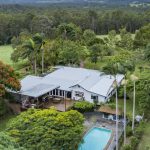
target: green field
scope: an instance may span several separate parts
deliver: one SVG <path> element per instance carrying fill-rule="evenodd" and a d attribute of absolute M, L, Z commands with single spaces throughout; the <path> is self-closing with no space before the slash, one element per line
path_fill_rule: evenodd
<path fill-rule="evenodd" d="M 0 60 L 7 64 L 12 65 L 13 65 L 13 63 L 10 58 L 11 58 L 11 55 L 13 51 L 13 48 L 9 45 L 7 46 L 0 46 Z"/>
<path fill-rule="evenodd" d="M 26 75 L 27 73 L 28 72 L 24 72 L 24 69 L 27 63 L 27 61 L 25 60 L 20 60 L 19 62 L 15 63 L 11 60 L 11 54 L 13 53 L 13 49 L 11 45 L 7 45 L 5 46 L 0 46 L 0 61 L 4 62 L 3 63 L 11 65 L 15 70 L 16 71 L 20 74 L 20 77 L 22 77 Z"/>

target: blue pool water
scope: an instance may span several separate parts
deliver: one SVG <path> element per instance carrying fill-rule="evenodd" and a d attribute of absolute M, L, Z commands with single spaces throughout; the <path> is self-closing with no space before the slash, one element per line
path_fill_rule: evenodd
<path fill-rule="evenodd" d="M 79 150 L 103 150 L 106 146 L 111 136 L 111 130 L 110 130 L 103 128 L 99 128 L 95 127 L 90 130 L 89 131 L 84 137 L 84 139 L 83 137 L 84 143 L 80 144 L 80 145 L 78 149 Z"/>

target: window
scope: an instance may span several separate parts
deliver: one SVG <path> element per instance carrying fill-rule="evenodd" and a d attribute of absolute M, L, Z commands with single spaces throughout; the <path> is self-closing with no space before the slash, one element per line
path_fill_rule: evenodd
<path fill-rule="evenodd" d="M 82 92 L 76 91 L 75 94 L 75 96 L 79 97 L 83 97 L 84 95 L 84 93 Z"/>
<path fill-rule="evenodd" d="M 94 95 L 91 95 L 91 98 L 96 105 L 98 104 L 98 96 Z"/>
<path fill-rule="evenodd" d="M 96 100 L 98 100 L 98 96 L 94 95 L 91 95 L 91 99 Z"/>

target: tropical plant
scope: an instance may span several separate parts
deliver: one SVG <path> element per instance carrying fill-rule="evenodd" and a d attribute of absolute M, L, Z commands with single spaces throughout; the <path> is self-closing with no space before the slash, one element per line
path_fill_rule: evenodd
<path fill-rule="evenodd" d="M 131 81 L 133 81 L 134 86 L 133 99 L 133 108 L 132 121 L 132 130 L 134 133 L 134 129 L 135 115 L 135 98 L 136 92 L 135 94 L 136 90 L 135 92 L 136 85 L 135 84 L 138 79 L 139 78 L 134 75 L 131 75 L 130 79 L 131 77 Z"/>

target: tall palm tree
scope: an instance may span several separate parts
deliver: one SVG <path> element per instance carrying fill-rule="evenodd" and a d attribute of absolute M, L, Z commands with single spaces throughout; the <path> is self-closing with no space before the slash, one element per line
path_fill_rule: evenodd
<path fill-rule="evenodd" d="M 118 122 L 119 124 L 118 119 L 118 91 L 117 76 L 118 71 L 119 73 L 120 68 L 120 64 L 116 62 L 117 63 L 112 63 L 105 67 L 104 66 L 104 71 L 107 73 L 114 75 L 115 81 L 114 80 L 114 85 L 113 85 L 115 90 L 116 100 L 115 98 L 116 104 L 116 139 L 115 137 L 116 143 L 116 150 L 118 150 Z"/>
<path fill-rule="evenodd" d="M 138 79 L 138 77 L 134 75 L 132 75 L 130 76 L 131 80 L 132 81 L 133 81 L 134 88 L 133 95 L 133 106 L 132 119 L 132 131 L 134 132 L 135 116 L 135 100 L 136 92 L 135 87 L 136 89 L 136 84 L 135 84 Z"/>
<path fill-rule="evenodd" d="M 35 49 L 35 45 L 34 41 L 30 38 L 28 41 L 24 42 L 22 46 L 25 50 L 23 51 L 21 55 L 22 55 L 22 58 L 25 58 L 30 57 L 32 61 L 33 58 L 34 62 L 34 71 L 36 75 L 36 57 L 35 52 L 36 54 Z"/>
<path fill-rule="evenodd" d="M 33 40 L 35 43 L 36 48 L 36 52 L 40 52 L 41 50 L 42 56 L 42 74 L 44 71 L 44 44 L 45 46 L 44 34 L 40 34 L 38 33 L 33 36 Z"/>
<path fill-rule="evenodd" d="M 124 146 L 126 143 L 126 90 L 127 80 L 124 79 L 122 82 L 122 84 L 124 87 Z"/>

